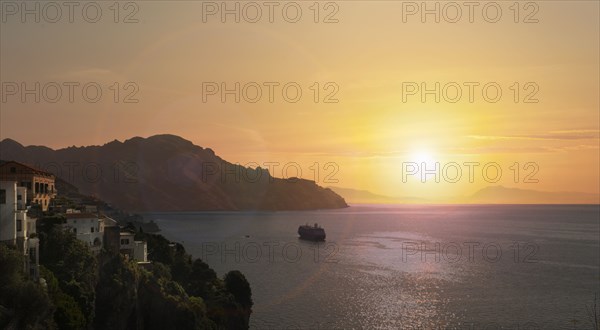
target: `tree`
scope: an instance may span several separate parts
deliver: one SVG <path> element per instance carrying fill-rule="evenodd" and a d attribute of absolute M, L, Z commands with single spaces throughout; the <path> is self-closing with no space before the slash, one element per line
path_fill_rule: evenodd
<path fill-rule="evenodd" d="M 48 294 L 50 297 L 56 309 L 55 309 L 53 317 L 55 322 L 59 329 L 79 329 L 84 328 L 86 324 L 86 320 L 79 306 L 73 297 L 66 294 L 61 290 L 57 279 L 51 271 L 40 265 L 40 275 L 45 280 Z"/>
<path fill-rule="evenodd" d="M 40 239 L 40 264 L 44 266 L 56 276 L 60 288 L 63 293 L 72 297 L 80 308 L 80 312 L 85 316 L 86 322 L 86 326 L 90 324 L 94 317 L 95 295 L 95 286 L 97 282 L 97 261 L 87 245 L 76 238 L 73 233 L 64 231 L 60 226 L 52 226 L 39 233 Z M 59 295 L 60 302 L 70 306 L 70 299 Z"/>
<path fill-rule="evenodd" d="M 205 299 L 213 295 L 212 288 L 216 279 L 217 281 L 217 276 L 216 272 L 212 269 L 204 262 L 200 259 L 196 259 L 193 264 L 189 278 L 189 281 L 186 285 L 187 291 L 190 295 L 205 298 Z"/>
<path fill-rule="evenodd" d="M 227 273 L 225 277 L 225 284 L 226 288 L 235 298 L 236 302 L 245 308 L 250 308 L 253 304 L 251 296 L 251 289 L 249 283 L 243 274 L 240 271 L 234 270 Z"/>
<path fill-rule="evenodd" d="M 53 307 L 48 295 L 41 285 L 28 279 L 23 272 L 23 254 L 0 243 L 0 328 L 15 328 L 36 329 L 51 328 Z"/>

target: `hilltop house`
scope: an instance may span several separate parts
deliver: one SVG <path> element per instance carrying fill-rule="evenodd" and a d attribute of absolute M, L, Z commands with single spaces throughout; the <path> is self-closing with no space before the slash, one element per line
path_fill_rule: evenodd
<path fill-rule="evenodd" d="M 147 254 L 147 241 L 136 241 L 134 232 L 122 228 L 118 226 L 108 228 L 107 226 L 105 233 L 105 249 L 114 253 L 119 253 L 125 256 L 129 260 L 134 260 L 140 264 L 148 263 Z"/>
<path fill-rule="evenodd" d="M 26 188 L 18 186 L 16 181 L 0 181 L 0 242 L 9 245 L 14 246 L 25 256 L 24 261 L 24 272 L 34 279 L 39 278 L 39 240 L 36 234 L 36 219 L 27 216 L 27 201 L 28 194 Z"/>
<path fill-rule="evenodd" d="M 96 215 L 89 213 L 65 213 L 66 222 L 63 224 L 63 228 L 74 233 L 77 238 L 87 244 L 96 255 L 101 251 L 103 244 L 104 229 L 105 225 L 104 219 L 101 219 Z"/>
<path fill-rule="evenodd" d="M 50 200 L 56 196 L 55 185 L 55 177 L 52 173 L 45 172 L 27 165 L 13 161 L 0 163 L 0 181 L 10 181 L 17 182 L 18 187 L 23 187 L 27 189 L 27 200 L 33 204 L 37 204 L 41 206 L 42 211 L 47 211 L 50 203 Z"/>
<path fill-rule="evenodd" d="M 119 238 L 120 240 L 120 253 L 124 255 L 129 259 L 135 260 L 139 262 L 147 262 L 147 242 L 143 241 L 135 241 L 134 237 L 135 233 L 125 230 L 120 232 Z"/>
<path fill-rule="evenodd" d="M 100 216 L 89 213 L 68 213 L 64 215 L 67 221 L 63 224 L 63 228 L 74 233 L 78 239 L 86 243 L 91 249 L 93 253 L 98 254 L 103 248 L 114 253 L 121 253 L 129 259 L 135 260 L 138 262 L 147 262 L 147 243 L 144 241 L 134 241 L 135 234 L 120 228 L 116 221 L 106 216 Z"/>

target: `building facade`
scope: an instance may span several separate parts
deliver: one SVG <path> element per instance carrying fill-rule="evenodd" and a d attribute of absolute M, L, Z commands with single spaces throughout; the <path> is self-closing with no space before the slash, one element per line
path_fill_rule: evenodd
<path fill-rule="evenodd" d="M 135 233 L 126 230 L 122 230 L 119 235 L 120 239 L 120 253 L 124 255 L 127 259 L 136 261 L 140 263 L 144 263 L 148 261 L 147 258 L 147 242 L 143 241 L 135 241 Z"/>
<path fill-rule="evenodd" d="M 125 256 L 128 260 L 134 260 L 138 262 L 147 262 L 147 243 L 144 241 L 135 241 L 135 234 L 126 230 L 122 230 L 116 221 L 104 215 L 99 216 L 91 213 L 68 213 L 64 215 L 67 221 L 63 224 L 63 228 L 75 234 L 76 238 L 85 243 L 89 246 L 93 253 L 98 254 L 103 248 L 108 251 L 114 253 L 120 253 Z"/>
<path fill-rule="evenodd" d="M 0 181 L 0 243 L 13 246 L 24 255 L 24 272 L 34 279 L 39 278 L 39 240 L 36 233 L 36 219 L 27 216 L 27 197 L 28 195 L 26 187 L 19 187 L 16 181 Z"/>
<path fill-rule="evenodd" d="M 55 177 L 52 173 L 45 172 L 27 165 L 13 161 L 10 161 L 0 164 L 0 180 L 5 181 L 15 181 L 19 187 L 23 187 L 27 189 L 27 199 L 30 203 L 40 205 L 42 211 L 47 211 L 50 204 L 51 199 L 56 196 L 55 183 Z"/>
<path fill-rule="evenodd" d="M 74 233 L 77 239 L 87 244 L 94 253 L 98 254 L 101 250 L 103 246 L 104 232 L 104 221 L 94 214 L 86 213 L 69 213 L 65 215 L 66 221 L 63 225 L 64 228 L 69 231 Z"/>

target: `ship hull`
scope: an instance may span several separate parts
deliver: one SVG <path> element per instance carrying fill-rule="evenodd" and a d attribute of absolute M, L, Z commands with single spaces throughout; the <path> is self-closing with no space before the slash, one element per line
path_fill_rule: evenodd
<path fill-rule="evenodd" d="M 324 241 L 326 237 L 324 230 L 319 230 L 307 229 L 300 227 L 298 231 L 299 236 L 300 234 L 300 239 L 311 241 Z"/>

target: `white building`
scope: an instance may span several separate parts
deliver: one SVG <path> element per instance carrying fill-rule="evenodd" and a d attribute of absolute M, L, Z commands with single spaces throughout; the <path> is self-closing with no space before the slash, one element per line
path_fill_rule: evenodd
<path fill-rule="evenodd" d="M 104 226 L 104 222 L 96 215 L 88 213 L 70 213 L 66 214 L 65 213 L 66 223 L 62 226 L 75 234 L 77 239 L 81 240 L 89 246 L 93 252 L 97 254 L 101 251 L 103 244 Z"/>
<path fill-rule="evenodd" d="M 147 242 L 143 241 L 134 241 L 134 260 L 138 261 L 139 262 L 147 262 Z"/>
<path fill-rule="evenodd" d="M 100 216 L 88 213 L 65 213 L 66 223 L 62 224 L 65 229 L 74 233 L 78 239 L 87 244 L 95 254 L 99 254 L 103 247 L 109 250 L 118 248 L 118 252 L 124 255 L 129 259 L 144 263 L 147 262 L 147 242 L 143 241 L 135 241 L 133 232 L 125 231 L 121 231 L 116 221 L 104 215 Z M 105 236 L 105 230 L 106 227 L 112 227 L 116 229 L 115 234 L 119 236 L 114 238 L 114 243 L 112 237 L 112 231 L 106 231 L 111 235 Z"/>
<path fill-rule="evenodd" d="M 120 231 L 120 253 L 128 257 L 127 258 L 135 260 L 139 263 L 143 263 L 147 262 L 147 242 L 143 241 L 134 241 L 135 234 L 131 232 L 127 231 Z"/>
<path fill-rule="evenodd" d="M 27 217 L 27 189 L 24 187 L 19 187 L 16 181 L 0 181 L 0 242 L 9 245 L 15 246 L 25 257 L 24 271 L 36 280 L 39 276 L 38 265 L 39 267 L 39 240 L 36 233 L 36 219 Z"/>

